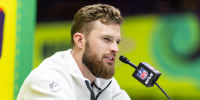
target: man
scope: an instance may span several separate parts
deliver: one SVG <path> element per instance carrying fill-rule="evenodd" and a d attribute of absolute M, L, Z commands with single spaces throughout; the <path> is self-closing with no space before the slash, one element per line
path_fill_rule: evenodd
<path fill-rule="evenodd" d="M 119 85 L 113 77 L 115 72 L 114 68 L 114 64 L 116 56 L 119 50 L 118 45 L 121 39 L 120 32 L 120 26 L 122 22 L 122 18 L 118 9 L 117 9 L 112 6 L 104 4 L 96 4 L 83 7 L 75 14 L 71 31 L 71 35 L 72 49 L 65 51 L 58 52 L 52 56 L 44 60 L 37 68 L 33 70 L 24 82 L 22 86 L 18 96 L 18 100 L 130 100 L 130 99 L 126 92 L 120 89 Z"/>

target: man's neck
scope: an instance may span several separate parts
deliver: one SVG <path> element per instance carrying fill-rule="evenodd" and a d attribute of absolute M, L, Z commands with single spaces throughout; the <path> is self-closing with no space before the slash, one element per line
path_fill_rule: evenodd
<path fill-rule="evenodd" d="M 85 66 L 82 62 L 82 52 L 78 51 L 80 50 L 72 49 L 71 53 L 77 64 L 84 77 L 90 80 L 91 83 L 93 83 L 96 77 L 95 77 L 87 67 L 88 66 Z"/>

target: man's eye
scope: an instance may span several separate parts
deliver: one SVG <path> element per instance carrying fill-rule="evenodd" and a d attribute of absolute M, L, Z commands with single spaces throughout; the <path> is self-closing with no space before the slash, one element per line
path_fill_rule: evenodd
<path fill-rule="evenodd" d="M 110 38 L 104 38 L 105 41 L 111 41 Z"/>
<path fill-rule="evenodd" d="M 119 42 L 121 41 L 117 41 L 117 44 L 121 43 Z"/>

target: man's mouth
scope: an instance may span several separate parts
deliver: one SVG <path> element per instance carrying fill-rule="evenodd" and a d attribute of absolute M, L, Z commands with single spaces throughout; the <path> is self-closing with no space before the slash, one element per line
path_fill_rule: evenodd
<path fill-rule="evenodd" d="M 107 55 L 109 56 L 105 56 L 106 61 L 111 64 L 113 64 L 115 61 L 115 56 L 111 55 Z"/>

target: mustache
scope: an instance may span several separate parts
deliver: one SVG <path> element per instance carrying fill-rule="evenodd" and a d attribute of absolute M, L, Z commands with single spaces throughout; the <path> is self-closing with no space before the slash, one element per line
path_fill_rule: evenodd
<path fill-rule="evenodd" d="M 104 54 L 104 56 L 112 56 L 116 57 L 116 53 L 106 53 L 108 54 Z"/>

